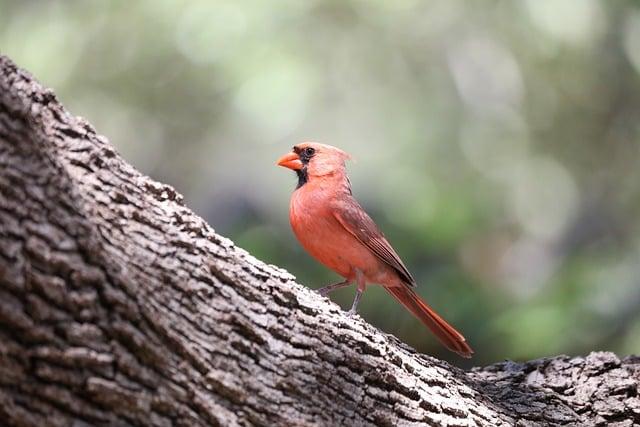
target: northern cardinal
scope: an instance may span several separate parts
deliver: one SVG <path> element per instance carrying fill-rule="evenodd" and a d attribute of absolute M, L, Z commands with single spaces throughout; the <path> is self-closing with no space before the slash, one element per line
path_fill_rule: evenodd
<path fill-rule="evenodd" d="M 349 314 L 355 314 L 362 295 L 368 284 L 380 284 L 434 333 L 444 346 L 464 357 L 470 357 L 474 353 L 463 336 L 443 319 L 412 290 L 417 284 L 396 252 L 373 221 L 354 198 L 346 171 L 345 161 L 350 158 L 348 154 L 333 146 L 312 142 L 304 142 L 293 147 L 293 151 L 280 158 L 276 164 L 295 171 L 299 180 L 291 198 L 289 216 L 293 231 L 304 248 L 320 262 L 343 277 L 344 281 L 321 288 L 318 293 L 325 296 L 332 291 L 349 285 L 355 281 L 358 288 Z"/>

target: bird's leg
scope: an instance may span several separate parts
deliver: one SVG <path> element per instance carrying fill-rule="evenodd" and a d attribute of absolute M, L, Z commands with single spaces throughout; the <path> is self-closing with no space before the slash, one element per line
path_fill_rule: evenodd
<path fill-rule="evenodd" d="M 364 282 L 364 278 L 362 272 L 356 269 L 356 277 L 357 285 L 356 294 L 351 308 L 347 314 L 351 316 L 357 314 L 357 307 L 363 294 L 366 287 L 366 283 Z"/>
<path fill-rule="evenodd" d="M 341 282 L 333 284 L 328 285 L 317 290 L 318 293 L 322 296 L 326 296 L 331 292 L 338 289 L 351 285 L 351 281 L 347 280 Z"/>
<path fill-rule="evenodd" d="M 361 298 L 363 291 L 358 287 L 356 291 L 356 294 L 351 308 L 348 312 L 348 315 L 351 316 L 357 314 L 357 307 Z"/>

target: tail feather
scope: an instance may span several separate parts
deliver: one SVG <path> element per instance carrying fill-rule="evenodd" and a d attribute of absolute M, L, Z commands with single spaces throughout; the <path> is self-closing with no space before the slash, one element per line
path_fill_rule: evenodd
<path fill-rule="evenodd" d="M 424 324 L 430 329 L 446 348 L 466 358 L 470 358 L 474 352 L 466 342 L 465 337 L 444 320 L 411 289 L 402 285 L 401 287 L 385 287 L 386 290 Z"/>

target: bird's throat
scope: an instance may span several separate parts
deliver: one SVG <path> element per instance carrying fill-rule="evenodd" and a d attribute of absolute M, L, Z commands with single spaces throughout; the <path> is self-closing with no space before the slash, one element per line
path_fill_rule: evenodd
<path fill-rule="evenodd" d="M 296 170 L 296 173 L 298 177 L 298 182 L 296 188 L 297 189 L 301 187 L 305 184 L 306 184 L 308 180 L 308 175 L 307 168 L 305 165 L 303 168 Z"/>

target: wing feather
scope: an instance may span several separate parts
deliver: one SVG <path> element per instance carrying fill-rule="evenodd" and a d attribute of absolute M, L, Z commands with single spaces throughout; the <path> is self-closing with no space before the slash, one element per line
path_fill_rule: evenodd
<path fill-rule="evenodd" d="M 410 286 L 415 286 L 415 281 L 401 259 L 374 222 L 354 198 L 348 197 L 333 203 L 333 214 L 342 226 L 375 254 L 381 260 L 396 270 L 404 282 Z"/>

